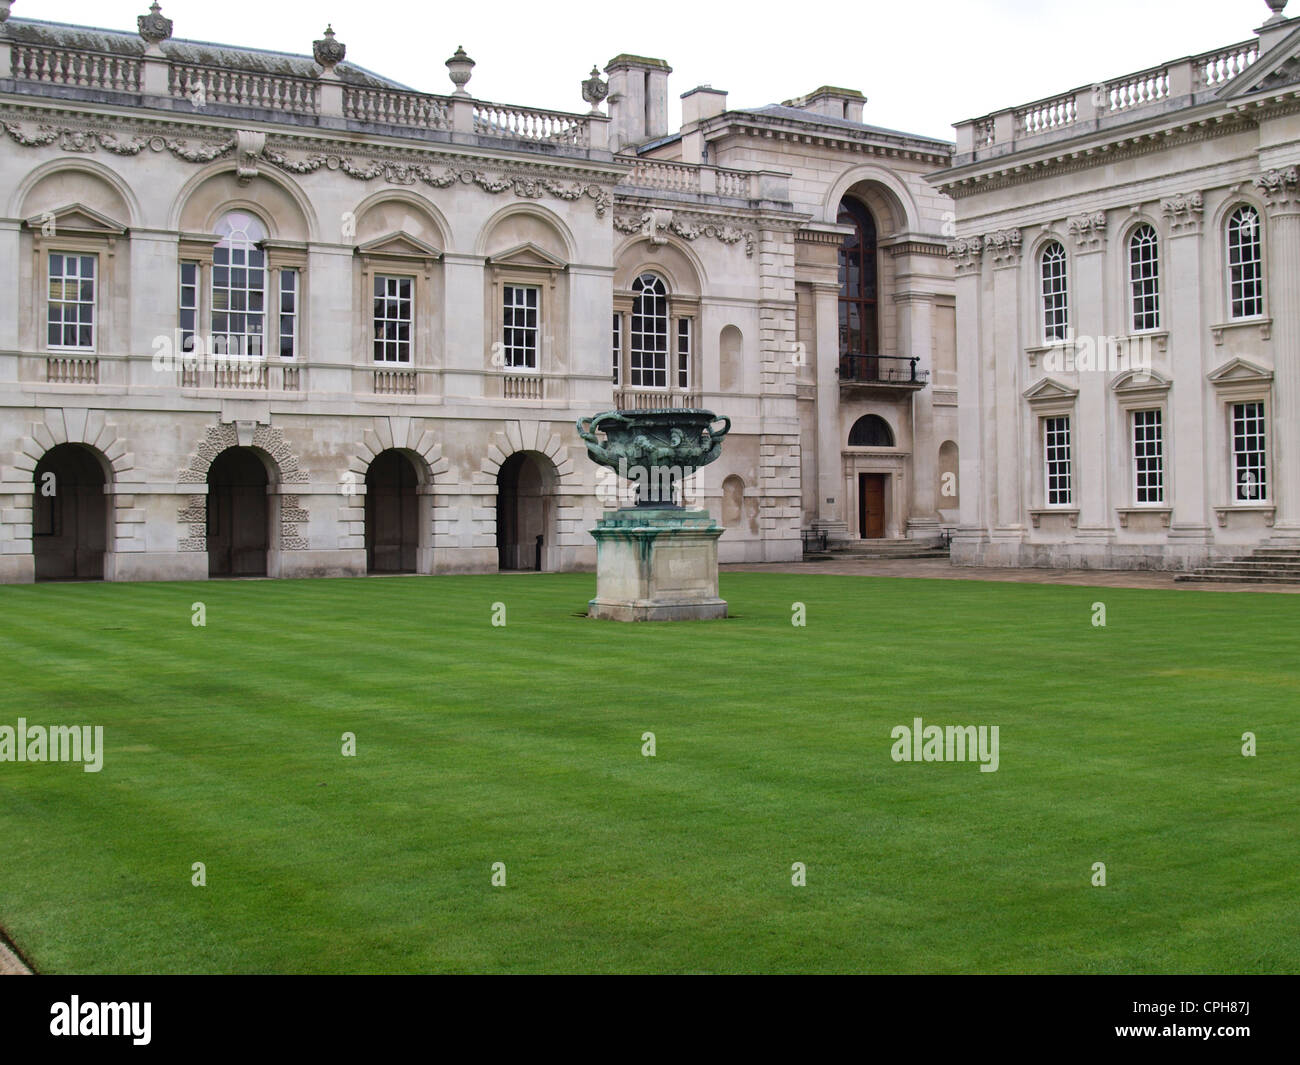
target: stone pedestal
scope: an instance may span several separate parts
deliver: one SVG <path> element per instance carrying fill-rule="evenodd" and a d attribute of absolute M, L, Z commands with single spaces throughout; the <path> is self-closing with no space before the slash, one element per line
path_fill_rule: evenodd
<path fill-rule="evenodd" d="M 597 595 L 589 604 L 590 617 L 621 621 L 669 621 L 726 618 L 727 604 L 718 594 L 717 541 L 724 531 L 706 510 L 630 506 L 602 517 L 592 533 L 597 543 Z"/>

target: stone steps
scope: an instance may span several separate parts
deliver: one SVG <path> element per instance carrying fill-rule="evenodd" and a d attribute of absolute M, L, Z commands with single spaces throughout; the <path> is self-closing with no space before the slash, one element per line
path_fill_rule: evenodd
<path fill-rule="evenodd" d="M 1179 582 L 1252 584 L 1263 585 L 1300 585 L 1300 576 L 1279 577 L 1246 575 L 1235 574 L 1223 575 L 1199 571 L 1189 574 L 1180 574 L 1174 578 Z"/>
<path fill-rule="evenodd" d="M 1300 584 L 1300 551 L 1286 547 L 1259 548 L 1249 555 L 1213 563 L 1189 573 L 1176 575 L 1175 580 L 1181 582 L 1268 584 Z"/>
<path fill-rule="evenodd" d="M 949 557 L 949 551 L 942 539 L 937 537 L 925 539 L 863 539 L 843 541 L 831 544 L 827 552 L 833 557 L 869 560 L 910 559 L 945 559 Z"/>

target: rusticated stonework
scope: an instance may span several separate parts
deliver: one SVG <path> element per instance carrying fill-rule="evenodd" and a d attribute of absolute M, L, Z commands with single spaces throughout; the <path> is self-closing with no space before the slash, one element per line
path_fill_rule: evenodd
<path fill-rule="evenodd" d="M 210 467 L 220 453 L 241 443 L 239 430 L 233 422 L 207 426 L 204 439 L 196 448 L 187 467 L 178 474 L 178 483 L 206 484 Z M 276 468 L 275 480 L 282 484 L 307 483 L 309 478 L 277 427 L 258 424 L 253 432 L 250 444 L 272 459 Z M 179 497 L 178 528 L 186 534 L 178 539 L 178 550 L 184 552 L 206 551 L 206 495 L 188 495 Z M 280 500 L 281 536 L 279 546 L 281 550 L 308 550 L 308 540 L 299 534 L 299 525 L 309 521 L 309 513 L 301 504 L 298 495 L 283 495 Z"/>

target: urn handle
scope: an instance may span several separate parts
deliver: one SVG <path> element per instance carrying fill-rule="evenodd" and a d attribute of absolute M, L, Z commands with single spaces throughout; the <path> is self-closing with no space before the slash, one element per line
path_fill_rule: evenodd
<path fill-rule="evenodd" d="M 711 440 L 718 441 L 725 437 L 730 430 L 731 426 L 731 419 L 725 415 L 718 416 L 709 424 L 708 431 Z M 719 431 L 713 429 L 713 424 L 720 421 L 724 423 L 723 428 Z"/>

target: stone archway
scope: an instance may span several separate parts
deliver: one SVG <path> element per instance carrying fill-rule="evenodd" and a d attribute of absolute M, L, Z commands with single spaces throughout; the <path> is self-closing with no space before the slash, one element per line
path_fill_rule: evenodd
<path fill-rule="evenodd" d="M 589 501 L 594 502 L 591 486 L 584 481 L 557 432 L 552 432 L 549 424 L 533 421 L 511 420 L 504 423 L 503 432 L 494 433 L 478 470 L 474 472 L 470 490 L 485 512 L 483 518 L 475 520 L 476 530 L 488 544 L 496 541 L 497 525 L 494 504 L 500 489 L 500 471 L 513 455 L 520 452 L 533 452 L 542 463 L 542 468 L 553 475 L 549 496 L 554 504 L 554 518 L 549 530 L 542 533 L 544 540 L 543 570 L 573 569 L 586 537 L 583 507 Z"/>
<path fill-rule="evenodd" d="M 236 446 L 222 451 L 210 465 L 207 478 L 206 539 L 210 577 L 233 577 L 266 576 L 268 572 L 268 557 L 271 544 L 271 514 L 267 489 L 271 480 L 265 461 L 253 448 Z"/>
<path fill-rule="evenodd" d="M 311 516 L 301 503 L 303 497 L 284 491 L 291 484 L 306 483 L 309 479 L 278 427 L 252 422 L 226 422 L 207 426 L 202 441 L 178 476 L 179 484 L 210 484 L 209 472 L 218 456 L 232 448 L 251 449 L 257 454 L 269 479 L 266 486 L 268 515 L 267 576 L 278 576 L 280 552 L 307 550 L 308 538 L 301 532 Z M 207 552 L 209 531 L 208 496 L 201 494 L 181 495 L 178 510 L 178 550 L 182 552 Z"/>
<path fill-rule="evenodd" d="M 420 511 L 419 478 L 415 464 L 403 450 L 389 448 L 375 457 L 366 471 L 365 514 L 365 530 L 367 573 L 416 573 L 418 569 L 418 551 L 420 544 Z"/>
<path fill-rule="evenodd" d="M 499 467 L 496 509 L 496 533 L 499 570 L 543 570 L 552 568 L 547 558 L 555 552 L 558 475 L 554 463 L 544 454 L 534 451 L 521 451 L 511 455 Z"/>
<path fill-rule="evenodd" d="M 367 500 L 372 466 L 387 451 L 397 451 L 409 462 L 416 474 L 416 548 L 414 569 L 405 571 L 426 574 L 434 572 L 434 559 L 439 546 L 437 517 L 439 500 L 434 486 L 454 483 L 454 474 L 427 419 L 398 416 L 375 416 L 353 447 L 339 481 L 340 496 L 338 549 L 358 552 L 358 570 L 371 571 Z M 365 493 L 358 490 L 367 485 Z"/>
<path fill-rule="evenodd" d="M 99 580 L 104 578 L 105 555 L 110 539 L 106 463 L 99 454 L 82 444 L 63 442 L 45 453 L 35 467 L 32 518 L 34 572 L 36 580 Z"/>
<path fill-rule="evenodd" d="M 130 494 L 119 496 L 123 483 L 135 479 L 133 456 L 105 411 L 78 407 L 56 407 L 40 410 L 13 451 L 0 453 L 0 462 L 14 472 L 10 484 L 35 487 L 35 471 L 45 455 L 56 447 L 67 444 L 81 445 L 95 457 L 105 478 L 101 491 L 105 496 L 105 544 L 102 554 L 102 574 L 108 579 L 115 579 L 117 551 L 143 549 L 142 543 L 136 539 L 142 527 L 138 513 L 133 510 Z M 0 582 L 31 582 L 35 577 L 33 522 L 36 498 L 35 491 L 0 492 L 0 537 L 24 548 L 15 553 L 0 555 Z"/>

